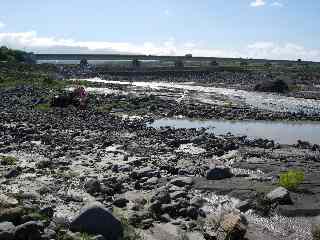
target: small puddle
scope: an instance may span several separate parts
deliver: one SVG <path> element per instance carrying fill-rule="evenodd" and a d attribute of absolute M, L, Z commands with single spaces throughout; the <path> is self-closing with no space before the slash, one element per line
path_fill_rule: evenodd
<path fill-rule="evenodd" d="M 266 121 L 236 121 L 214 120 L 199 120 L 177 119 L 159 119 L 148 125 L 157 128 L 163 127 L 184 128 L 207 128 L 209 132 L 218 135 L 224 135 L 229 132 L 234 135 L 239 136 L 247 136 L 250 138 L 258 138 L 269 139 L 282 144 L 296 144 L 298 140 L 307 141 L 314 144 L 320 144 L 320 123 L 314 122 L 296 122 Z"/>

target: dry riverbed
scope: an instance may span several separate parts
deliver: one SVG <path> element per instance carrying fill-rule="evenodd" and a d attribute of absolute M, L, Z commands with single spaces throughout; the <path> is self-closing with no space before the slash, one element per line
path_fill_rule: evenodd
<path fill-rule="evenodd" d="M 289 145 L 280 144 L 272 139 L 252 138 L 229 134 L 217 135 L 204 128 L 191 128 L 153 127 L 148 124 L 153 120 L 168 117 L 203 119 L 214 119 L 313 120 L 319 120 L 319 106 L 317 101 L 292 99 L 284 105 L 284 96 L 274 96 L 276 108 L 267 108 L 267 102 L 253 104 L 252 99 L 259 96 L 233 90 L 205 89 L 197 87 L 192 83 L 176 85 L 165 83 L 137 83 L 101 81 L 91 87 L 90 102 L 86 111 L 73 108 L 39 108 L 32 100 L 50 94 L 48 89 L 23 88 L 1 90 L 0 121 L 0 154 L 2 158 L 0 168 L 0 201 L 1 205 L 0 220 L 13 223 L 6 229 L 0 226 L 0 234 L 12 239 L 75 239 L 82 237 L 71 233 L 79 231 L 77 219 L 88 223 L 79 212 L 87 204 L 97 201 L 102 204 L 82 211 L 97 209 L 105 214 L 112 236 L 119 234 L 116 230 L 119 224 L 103 211 L 106 207 L 118 218 L 124 219 L 120 226 L 131 225 L 128 239 L 159 239 L 225 239 L 231 234 L 249 239 L 311 239 L 311 225 L 320 211 L 319 165 L 320 159 L 319 146 L 314 143 L 299 142 Z M 294 192 L 271 192 L 278 188 L 278 175 L 291 169 L 301 169 L 305 174 L 305 180 Z M 276 111 L 278 107 L 287 111 Z M 89 229 L 87 224 L 84 229 Z"/>

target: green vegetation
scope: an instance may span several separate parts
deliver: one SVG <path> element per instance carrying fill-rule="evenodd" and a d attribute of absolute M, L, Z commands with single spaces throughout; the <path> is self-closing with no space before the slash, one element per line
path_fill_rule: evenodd
<path fill-rule="evenodd" d="M 49 221 L 49 217 L 45 215 L 38 212 L 32 212 L 28 214 L 28 217 L 33 220 L 36 221 Z"/>
<path fill-rule="evenodd" d="M 1 47 L 0 48 L 0 61 L 11 62 L 22 62 L 26 60 L 28 55 L 29 54 L 23 51 L 10 49 L 4 46 L 3 46 Z"/>
<path fill-rule="evenodd" d="M 65 87 L 69 84 L 69 82 L 57 80 L 55 76 L 56 66 L 50 65 L 37 65 L 18 63 L 0 63 L 0 88 L 9 88 L 24 85 L 31 85 L 35 87 L 46 87 L 54 89 L 60 89 Z"/>
<path fill-rule="evenodd" d="M 37 110 L 42 111 L 49 111 L 50 109 L 50 104 L 48 103 L 45 103 L 36 105 L 35 106 L 34 108 Z"/>
<path fill-rule="evenodd" d="M 290 190 L 296 190 L 299 185 L 304 181 L 304 173 L 303 171 L 293 170 L 288 170 L 290 171 L 280 174 L 279 185 Z"/>
<path fill-rule="evenodd" d="M 12 156 L 0 156 L 1 164 L 2 165 L 16 165 L 17 161 L 18 161 L 17 158 L 16 158 Z"/>
<path fill-rule="evenodd" d="M 91 240 L 92 238 L 92 236 L 86 233 L 81 233 L 80 236 L 80 240 Z"/>
<path fill-rule="evenodd" d="M 127 217 L 124 212 L 120 209 L 118 208 L 114 208 L 113 210 L 113 214 L 121 221 L 123 228 L 123 238 L 120 240 L 142 240 L 143 238 L 137 229 L 130 225 Z"/>

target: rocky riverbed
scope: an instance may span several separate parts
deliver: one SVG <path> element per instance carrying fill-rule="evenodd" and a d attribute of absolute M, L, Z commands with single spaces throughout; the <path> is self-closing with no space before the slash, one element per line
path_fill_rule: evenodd
<path fill-rule="evenodd" d="M 123 84 L 104 82 L 91 86 L 97 93 L 90 92 L 88 109 L 82 110 L 73 107 L 61 108 L 40 108 L 37 99 L 59 93 L 46 88 L 23 87 L 0 90 L 1 103 L 0 108 L 0 182 L 0 239 L 33 239 L 116 239 L 124 233 L 124 239 L 227 239 L 231 236 L 235 239 L 312 239 L 311 232 L 312 224 L 320 213 L 319 164 L 320 160 L 319 145 L 299 141 L 293 145 L 282 145 L 267 139 L 250 139 L 245 136 L 234 136 L 230 134 L 218 136 L 203 129 L 177 129 L 169 127 L 155 128 L 149 126 L 148 121 L 165 116 L 184 116 L 196 118 L 248 119 L 301 119 L 318 120 L 320 113 L 308 114 L 301 112 L 280 112 L 256 108 L 241 100 L 230 99 L 223 94 L 201 92 L 188 89 L 162 87 L 164 84 L 147 88 L 128 83 Z M 293 191 L 278 187 L 279 174 L 292 169 L 302 170 L 305 176 L 304 182 Z"/>

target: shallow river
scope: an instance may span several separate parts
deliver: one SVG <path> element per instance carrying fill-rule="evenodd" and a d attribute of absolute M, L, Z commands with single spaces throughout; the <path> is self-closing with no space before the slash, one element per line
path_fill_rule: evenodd
<path fill-rule="evenodd" d="M 208 87 L 196 85 L 195 83 L 182 83 L 160 82 L 136 82 L 114 81 L 103 80 L 99 78 L 94 78 L 92 79 L 86 79 L 87 81 L 108 83 L 117 85 L 121 84 L 126 85 L 131 85 L 144 88 L 159 89 L 181 89 L 187 91 L 195 91 L 201 93 L 213 94 L 217 94 L 222 95 L 228 97 L 232 101 L 243 102 L 255 108 L 272 111 L 281 112 L 303 113 L 311 115 L 316 114 L 320 114 L 320 101 L 318 100 L 289 97 L 277 94 L 268 93 L 252 92 L 241 90 L 232 89 L 226 88 Z"/>
<path fill-rule="evenodd" d="M 312 122 L 301 122 L 261 121 L 236 121 L 214 120 L 199 120 L 177 119 L 174 118 L 170 119 L 163 119 L 157 120 L 149 125 L 156 128 L 169 126 L 176 128 L 208 128 L 208 132 L 212 132 L 218 135 L 226 134 L 229 132 L 234 135 L 243 136 L 245 135 L 254 138 L 264 138 L 274 140 L 279 143 L 286 144 L 296 144 L 298 140 L 308 141 L 315 144 L 320 144 L 320 123 Z"/>

